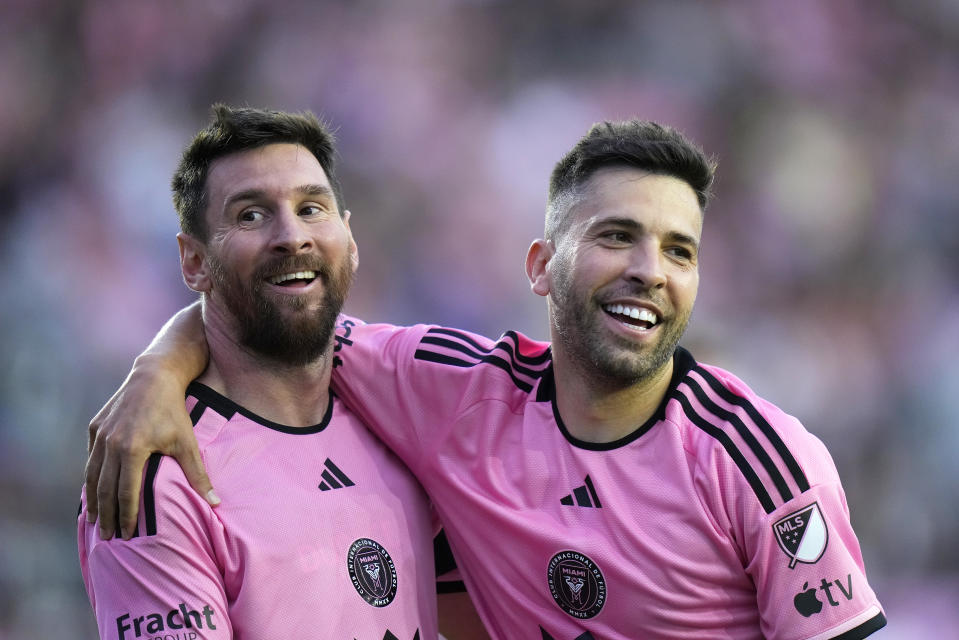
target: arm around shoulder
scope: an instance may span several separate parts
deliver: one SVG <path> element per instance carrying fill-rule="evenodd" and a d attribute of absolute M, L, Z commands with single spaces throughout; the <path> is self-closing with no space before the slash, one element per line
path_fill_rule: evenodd
<path fill-rule="evenodd" d="M 205 369 L 208 358 L 199 302 L 178 313 L 164 326 L 145 351 L 136 359 L 133 369 L 123 384 L 92 420 L 89 427 L 89 454 L 86 470 L 87 520 L 92 523 L 99 517 L 101 538 L 108 539 L 115 534 L 115 523 L 119 524 L 123 536 L 128 539 L 135 528 L 142 470 L 150 453 L 159 452 L 176 458 L 194 489 L 212 505 L 219 503 L 203 467 L 184 400 L 186 386 Z"/>

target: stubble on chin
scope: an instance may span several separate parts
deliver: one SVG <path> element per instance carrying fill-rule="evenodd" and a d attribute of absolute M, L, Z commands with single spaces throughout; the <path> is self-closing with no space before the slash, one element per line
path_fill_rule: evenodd
<path fill-rule="evenodd" d="M 322 281 L 324 290 L 322 300 L 315 310 L 308 310 L 311 301 L 304 297 L 290 297 L 276 301 L 266 294 L 263 274 L 258 272 L 246 286 L 237 278 L 230 276 L 216 260 L 211 260 L 212 276 L 221 298 L 234 321 L 239 343 L 254 353 L 285 366 L 302 366 L 316 361 L 324 355 L 331 342 L 337 317 L 341 310 L 352 281 L 352 270 L 347 260 L 334 269 L 327 265 L 312 265 L 288 270 L 313 270 Z"/>

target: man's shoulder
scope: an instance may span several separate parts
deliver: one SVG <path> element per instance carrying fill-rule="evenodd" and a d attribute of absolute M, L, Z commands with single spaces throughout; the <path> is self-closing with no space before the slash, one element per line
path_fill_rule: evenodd
<path fill-rule="evenodd" d="M 799 421 L 759 395 L 738 377 L 721 367 L 692 361 L 687 370 L 680 376 L 670 394 L 666 415 L 667 420 L 677 425 L 682 433 L 687 454 L 693 457 L 701 469 L 720 477 L 725 471 L 746 485 L 756 496 L 765 511 L 770 514 L 780 505 L 805 492 L 814 484 L 832 479 L 832 474 L 822 471 L 829 469 L 828 454 L 820 441 L 807 431 Z"/>
<path fill-rule="evenodd" d="M 377 367 L 388 365 L 408 376 L 423 375 L 432 380 L 439 377 L 452 384 L 457 380 L 466 380 L 486 385 L 499 383 L 506 390 L 514 388 L 526 393 L 532 391 L 552 363 L 549 343 L 533 339 L 517 331 L 507 331 L 495 339 L 467 330 L 428 324 L 405 326 L 365 323 L 355 318 L 341 315 L 338 322 L 334 366 L 335 370 L 344 364 Z M 418 379 L 406 377 L 403 381 L 416 384 Z"/>

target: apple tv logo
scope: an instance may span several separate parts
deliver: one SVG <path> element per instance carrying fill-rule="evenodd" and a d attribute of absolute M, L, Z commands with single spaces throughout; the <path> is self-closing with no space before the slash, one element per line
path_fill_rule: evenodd
<path fill-rule="evenodd" d="M 817 596 L 817 591 L 822 591 L 831 607 L 839 606 L 840 602 L 834 598 L 832 589 L 835 585 L 846 601 L 852 600 L 853 594 L 851 574 L 847 574 L 845 586 L 840 579 L 832 582 L 821 579 L 820 587 L 809 587 L 808 581 L 804 583 L 801 591 L 794 596 L 794 605 L 796 609 L 802 616 L 807 617 L 820 613 L 825 605 Z"/>

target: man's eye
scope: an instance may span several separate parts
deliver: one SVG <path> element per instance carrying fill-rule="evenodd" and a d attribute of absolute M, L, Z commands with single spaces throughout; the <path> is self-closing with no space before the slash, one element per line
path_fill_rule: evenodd
<path fill-rule="evenodd" d="M 322 214 L 325 210 L 321 207 L 316 205 L 304 205 L 300 210 L 300 215 L 305 216 L 314 216 Z"/>
<path fill-rule="evenodd" d="M 249 223 L 256 222 L 263 218 L 263 213 L 260 211 L 252 209 L 248 209 L 241 212 L 238 218 L 240 222 Z"/>
<path fill-rule="evenodd" d="M 615 243 L 627 243 L 632 239 L 628 233 L 620 231 L 612 231 L 604 234 L 603 233 L 603 237 L 608 240 Z"/>
<path fill-rule="evenodd" d="M 688 249 L 684 247 L 672 247 L 667 250 L 667 252 L 679 258 L 689 260 L 692 256 L 692 252 Z"/>

